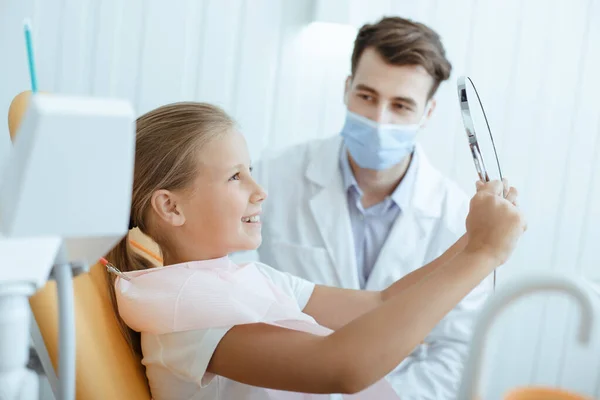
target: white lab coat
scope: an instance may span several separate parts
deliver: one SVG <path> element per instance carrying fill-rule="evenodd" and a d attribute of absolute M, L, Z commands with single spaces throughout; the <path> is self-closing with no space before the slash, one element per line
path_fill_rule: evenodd
<path fill-rule="evenodd" d="M 337 136 L 295 146 L 277 154 L 264 156 L 255 166 L 255 178 L 267 190 L 269 197 L 263 205 L 263 242 L 257 251 L 261 262 L 320 284 L 359 289 L 359 280 L 348 208 L 339 162 L 342 140 Z M 440 174 L 429 162 L 421 149 L 417 147 L 419 153 L 417 174 L 409 209 L 404 209 L 394 224 L 366 284 L 366 290 L 382 290 L 412 271 L 430 262 L 441 254 L 465 232 L 465 220 L 468 210 L 469 199 L 457 186 Z M 423 343 L 387 377 L 403 400 L 426 399 L 444 400 L 454 398 L 467 352 L 474 317 L 491 290 L 491 281 L 487 279 L 438 324 Z"/>

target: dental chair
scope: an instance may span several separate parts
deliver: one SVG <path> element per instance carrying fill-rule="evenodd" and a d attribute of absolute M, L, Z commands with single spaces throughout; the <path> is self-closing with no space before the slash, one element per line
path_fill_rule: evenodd
<path fill-rule="evenodd" d="M 150 392 L 141 360 L 133 354 L 121 333 L 109 297 L 106 279 L 107 269 L 98 262 L 89 271 L 76 276 L 73 283 L 75 306 L 76 340 L 76 399 L 81 400 L 99 400 L 114 399 L 147 400 L 151 399 Z M 55 281 L 49 281 L 43 288 L 30 298 L 30 306 L 54 370 L 58 371 L 58 306 Z M 130 234 L 133 249 L 150 260 L 157 266 L 161 266 L 161 261 L 157 254 L 156 244 L 135 228 Z"/>
<path fill-rule="evenodd" d="M 90 268 L 89 272 L 83 273 L 74 278 L 73 286 L 74 290 L 76 333 L 76 399 L 83 400 L 127 399 L 136 400 L 147 400 L 151 398 L 143 367 L 139 358 L 134 355 L 121 333 L 109 299 L 106 280 L 106 269 L 99 263 Z M 58 305 L 56 287 L 56 282 L 50 280 L 43 288 L 30 298 L 30 306 L 55 372 L 58 370 Z"/>

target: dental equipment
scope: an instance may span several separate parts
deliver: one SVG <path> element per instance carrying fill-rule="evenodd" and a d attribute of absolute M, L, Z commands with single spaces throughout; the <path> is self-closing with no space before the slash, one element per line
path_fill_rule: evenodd
<path fill-rule="evenodd" d="M 507 285 L 490 298 L 482 310 L 475 327 L 472 339 L 470 353 L 466 362 L 460 387 L 458 393 L 457 400 L 471 400 L 480 398 L 480 380 L 482 373 L 483 352 L 486 344 L 487 335 L 496 317 L 506 308 L 520 298 L 532 293 L 541 291 L 564 292 L 576 300 L 580 309 L 580 322 L 578 340 L 583 344 L 587 344 L 591 337 L 595 314 L 593 297 L 586 284 L 576 278 L 559 275 L 555 276 L 546 274 L 522 278 L 518 281 Z"/>
<path fill-rule="evenodd" d="M 27 373 L 26 367 L 29 344 L 29 312 L 27 298 L 46 283 L 53 267 L 58 286 L 60 311 L 59 372 L 60 386 L 49 378 L 56 398 L 60 400 L 71 400 L 75 398 L 75 357 L 73 300 L 71 286 L 72 268 L 84 267 L 95 262 L 113 247 L 127 231 L 132 187 L 135 138 L 135 117 L 131 105 L 125 101 L 51 95 L 37 93 L 32 95 L 10 155 L 0 176 L 0 291 L 0 400 L 18 400 L 27 389 L 21 383 Z"/>

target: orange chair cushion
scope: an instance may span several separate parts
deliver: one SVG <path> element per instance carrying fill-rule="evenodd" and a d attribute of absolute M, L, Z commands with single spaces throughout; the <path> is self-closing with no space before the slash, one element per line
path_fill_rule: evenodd
<path fill-rule="evenodd" d="M 142 364 L 131 352 L 119 329 L 108 295 L 105 279 L 106 270 L 102 265 L 96 264 L 89 271 L 74 278 L 75 319 L 76 323 L 76 399 L 82 400 L 130 399 L 135 400 L 147 400 L 151 398 Z M 58 308 L 56 290 L 56 282 L 50 281 L 43 288 L 30 298 L 30 304 L 55 370 L 58 371 Z"/>
<path fill-rule="evenodd" d="M 510 391 L 504 398 L 506 400 L 592 400 L 591 398 L 574 393 L 555 388 L 537 387 L 523 387 L 519 388 L 516 388 Z"/>

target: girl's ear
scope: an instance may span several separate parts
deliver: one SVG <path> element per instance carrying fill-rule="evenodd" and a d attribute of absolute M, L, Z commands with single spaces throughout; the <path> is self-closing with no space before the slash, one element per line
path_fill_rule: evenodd
<path fill-rule="evenodd" d="M 151 199 L 151 206 L 160 219 L 172 226 L 182 226 L 185 222 L 185 218 L 182 207 L 178 204 L 176 195 L 168 190 L 161 189 L 154 192 Z"/>

